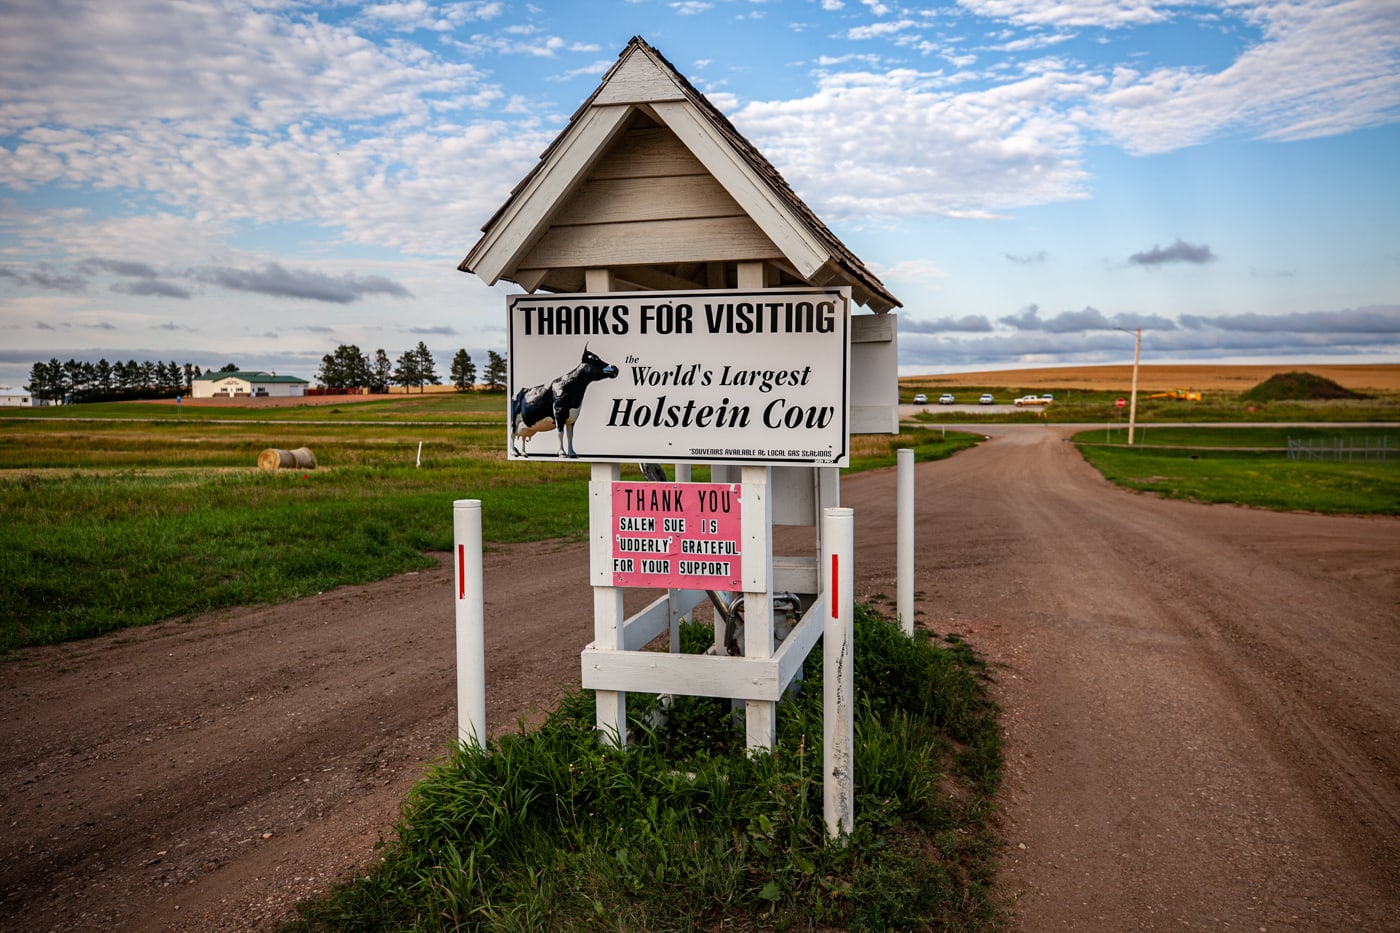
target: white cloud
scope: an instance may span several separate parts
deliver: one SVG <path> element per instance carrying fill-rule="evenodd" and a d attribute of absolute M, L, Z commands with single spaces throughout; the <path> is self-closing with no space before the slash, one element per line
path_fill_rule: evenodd
<path fill-rule="evenodd" d="M 958 0 L 958 5 L 984 17 L 1007 20 L 1020 25 L 1093 26 L 1113 28 L 1162 22 L 1169 16 L 1160 9 L 1177 5 L 1156 0 L 1020 0 Z"/>
<path fill-rule="evenodd" d="M 986 90 L 951 93 L 943 88 L 941 76 L 902 70 L 885 73 L 849 73 L 824 77 L 818 92 L 800 100 L 750 103 L 734 115 L 735 122 L 763 150 L 818 213 L 858 217 L 932 214 L 965 217 L 987 217 L 1009 208 L 1080 198 L 1087 178 L 1079 159 L 1083 143 L 1078 127 L 1056 109 L 1093 89 L 1084 79 L 1062 73 L 1048 73 Z"/>
<path fill-rule="evenodd" d="M 1261 5 L 1243 12 L 1262 26 L 1263 40 L 1242 53 L 1230 66 L 1216 73 L 1186 68 L 1160 68 L 1144 73 L 1122 66 L 1114 72 L 1111 84 L 1091 102 L 1091 122 L 1136 154 L 1163 152 L 1195 144 L 1223 132 L 1242 131 L 1268 139 L 1289 140 L 1331 135 L 1393 121 L 1400 112 L 1400 5 L 1359 0 L 1304 2 Z"/>

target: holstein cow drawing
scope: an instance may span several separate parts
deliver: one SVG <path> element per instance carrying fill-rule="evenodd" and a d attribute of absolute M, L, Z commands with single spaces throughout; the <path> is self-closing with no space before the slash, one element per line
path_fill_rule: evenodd
<path fill-rule="evenodd" d="M 577 458 L 573 443 L 574 426 L 580 412 L 586 390 L 593 382 L 617 377 L 618 369 L 584 347 L 579 366 L 548 383 L 523 389 L 516 393 L 510 404 L 510 421 L 512 428 L 512 451 L 523 457 L 527 456 L 528 440 L 537 433 L 556 428 L 559 439 L 559 457 Z M 516 438 L 521 439 L 520 448 L 516 447 Z"/>

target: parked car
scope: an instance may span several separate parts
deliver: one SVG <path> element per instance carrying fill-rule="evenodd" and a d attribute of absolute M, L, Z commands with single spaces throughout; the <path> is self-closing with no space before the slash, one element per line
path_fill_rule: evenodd
<path fill-rule="evenodd" d="M 927 394 L 919 393 L 913 396 L 913 404 L 927 404 L 928 400 Z"/>
<path fill-rule="evenodd" d="M 1014 405 L 1018 407 L 1033 406 L 1048 406 L 1052 401 L 1042 396 L 1031 394 L 1015 399 Z"/>
<path fill-rule="evenodd" d="M 955 403 L 955 399 L 953 395 L 948 393 L 945 393 L 939 396 L 938 403 L 941 405 L 950 405 Z"/>
<path fill-rule="evenodd" d="M 979 399 L 979 404 L 984 405 L 989 405 L 994 404 L 994 398 L 992 394 L 988 393 L 983 393 Z"/>

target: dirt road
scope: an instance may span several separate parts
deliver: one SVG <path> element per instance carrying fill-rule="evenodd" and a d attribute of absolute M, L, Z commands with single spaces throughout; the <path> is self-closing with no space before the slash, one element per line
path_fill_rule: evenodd
<path fill-rule="evenodd" d="M 999 884 L 1023 930 L 1395 930 L 1400 898 L 1400 522 L 1270 513 L 1163 501 L 1110 488 L 1062 441 L 1067 427 L 989 426 L 993 441 L 950 460 L 917 467 L 920 623 L 965 637 L 992 662 L 1007 727 L 1008 778 L 1000 808 L 1005 847 Z M 293 605 L 226 613 L 65 647 L 26 651 L 0 661 L 0 819 L 0 929 L 204 930 L 266 927 L 299 899 L 372 859 L 406 789 L 455 732 L 451 575 L 444 567 L 371 585 L 337 590 Z M 503 549 L 487 554 L 488 714 L 492 731 L 507 729 L 578 681 L 578 650 L 592 637 L 583 547 L 548 545 Z M 894 596 L 894 480 L 891 472 L 847 478 L 842 503 L 856 508 L 858 597 Z"/>

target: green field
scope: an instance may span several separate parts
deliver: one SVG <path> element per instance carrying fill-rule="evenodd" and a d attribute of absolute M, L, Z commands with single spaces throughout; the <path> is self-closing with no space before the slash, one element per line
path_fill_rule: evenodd
<path fill-rule="evenodd" d="M 1335 514 L 1400 515 L 1400 429 L 1380 426 L 1360 428 L 1243 427 L 1156 427 L 1136 433 L 1134 446 L 1127 446 L 1125 431 L 1104 429 L 1083 432 L 1074 437 L 1083 456 L 1109 480 L 1127 488 L 1206 503 L 1231 503 L 1278 510 L 1301 510 Z M 1308 445 L 1313 457 L 1334 456 L 1341 459 L 1289 459 L 1289 440 Z"/>
<path fill-rule="evenodd" d="M 560 537 L 580 539 L 586 534 L 588 465 L 547 460 L 524 465 L 505 460 L 504 396 L 472 393 L 266 410 L 195 408 L 136 403 L 51 408 L 0 419 L 0 507 L 8 532 L 0 542 L 0 651 L 79 638 L 216 609 L 291 600 L 341 585 L 367 582 L 432 564 L 429 552 L 451 550 L 453 500 L 471 498 L 483 502 L 483 536 L 489 545 Z M 976 442 L 970 435 L 920 431 L 910 435 L 857 438 L 859 469 L 893 464 L 897 447 L 914 446 L 919 459 L 934 459 Z M 257 470 L 258 453 L 269 447 L 313 450 L 316 470 Z"/>

